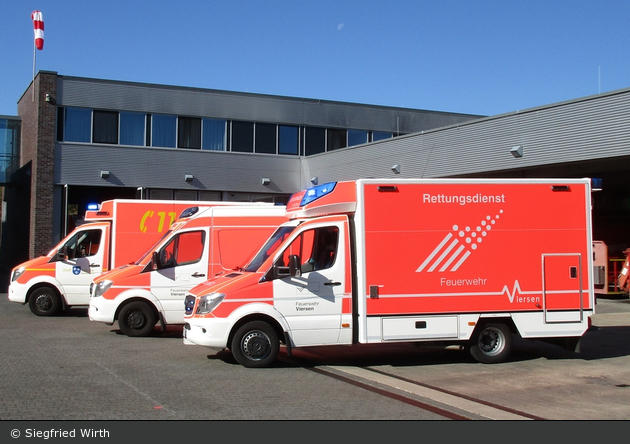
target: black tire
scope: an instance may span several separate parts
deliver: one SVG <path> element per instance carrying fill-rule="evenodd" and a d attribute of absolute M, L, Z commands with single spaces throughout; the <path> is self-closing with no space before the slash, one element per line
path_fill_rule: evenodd
<path fill-rule="evenodd" d="M 240 327 L 233 337 L 231 344 L 231 350 L 236 361 L 245 367 L 250 368 L 261 368 L 270 366 L 275 360 L 279 351 L 279 341 L 277 333 L 272 326 L 263 321 L 252 321 Z"/>
<path fill-rule="evenodd" d="M 507 325 L 500 323 L 489 323 L 480 327 L 478 331 L 474 334 L 469 347 L 469 351 L 473 358 L 479 362 L 487 364 L 499 363 L 505 361 L 511 352 L 513 342 L 512 333 Z"/>
<path fill-rule="evenodd" d="M 29 297 L 29 306 L 32 313 L 38 316 L 51 316 L 56 314 L 59 310 L 61 306 L 61 301 L 58 293 L 54 289 L 47 287 L 41 287 L 34 290 Z"/>
<path fill-rule="evenodd" d="M 122 308 L 118 316 L 118 324 L 121 332 L 130 337 L 137 337 L 148 336 L 153 330 L 157 322 L 157 317 L 155 312 L 151 306 L 147 303 L 139 301 L 135 301 L 129 303 Z"/>

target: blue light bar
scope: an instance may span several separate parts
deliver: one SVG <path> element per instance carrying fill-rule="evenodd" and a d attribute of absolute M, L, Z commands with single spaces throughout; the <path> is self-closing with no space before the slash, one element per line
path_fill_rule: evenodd
<path fill-rule="evenodd" d="M 327 195 L 333 191 L 336 185 L 336 182 L 331 182 L 324 184 L 313 187 L 307 190 L 299 206 L 304 206 L 323 196 Z"/>
<path fill-rule="evenodd" d="M 602 190 L 602 188 L 603 182 L 601 178 L 591 178 L 591 186 L 593 191 L 598 191 Z"/>
<path fill-rule="evenodd" d="M 199 207 L 197 206 L 193 206 L 195 207 L 190 207 L 182 211 L 179 216 L 180 220 L 182 218 L 187 218 L 191 217 L 199 211 Z"/>
<path fill-rule="evenodd" d="M 96 203 L 89 203 L 87 206 L 87 210 L 99 210 L 100 204 Z"/>

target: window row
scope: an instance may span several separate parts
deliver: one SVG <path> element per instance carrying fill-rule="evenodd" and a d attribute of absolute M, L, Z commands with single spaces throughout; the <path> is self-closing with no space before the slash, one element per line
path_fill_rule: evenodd
<path fill-rule="evenodd" d="M 250 153 L 294 155 L 311 155 L 393 137 L 392 132 L 288 125 L 245 121 L 117 111 L 93 110 L 88 108 L 58 107 L 57 141 L 103 144 L 193 149 Z"/>

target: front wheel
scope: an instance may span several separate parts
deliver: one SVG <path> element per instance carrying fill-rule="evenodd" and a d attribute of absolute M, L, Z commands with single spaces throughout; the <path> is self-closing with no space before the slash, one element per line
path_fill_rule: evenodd
<path fill-rule="evenodd" d="M 148 336 L 153 330 L 157 322 L 157 318 L 153 309 L 146 302 L 135 301 L 124 306 L 121 310 L 118 317 L 118 324 L 121 331 L 128 336 L 135 337 Z"/>
<path fill-rule="evenodd" d="M 40 316 L 51 316 L 55 314 L 59 311 L 61 304 L 60 298 L 57 292 L 51 288 L 46 287 L 42 287 L 33 291 L 29 298 L 29 306 L 33 314 Z"/>
<path fill-rule="evenodd" d="M 252 368 L 260 368 L 270 366 L 275 360 L 279 351 L 279 341 L 277 333 L 272 326 L 263 321 L 252 321 L 239 328 L 234 337 L 231 343 L 231 350 L 236 361 L 245 367 Z"/>
<path fill-rule="evenodd" d="M 501 362 L 505 361 L 511 352 L 513 340 L 511 330 L 504 324 L 499 323 L 495 324 L 487 324 L 481 327 L 479 331 L 473 336 L 469 347 L 469 351 L 473 358 L 479 362 L 488 364 Z"/>

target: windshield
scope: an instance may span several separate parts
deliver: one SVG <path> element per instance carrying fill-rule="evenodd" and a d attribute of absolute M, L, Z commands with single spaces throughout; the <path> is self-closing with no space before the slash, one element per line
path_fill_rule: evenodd
<path fill-rule="evenodd" d="M 296 227 L 294 226 L 283 226 L 278 229 L 268 240 L 252 260 L 244 269 L 244 271 L 251 272 L 257 271 L 260 267 L 278 248 Z"/>
<path fill-rule="evenodd" d="M 165 238 L 171 234 L 173 230 L 168 230 L 162 237 L 149 248 L 146 252 L 142 254 L 138 260 L 134 262 L 134 265 L 138 265 L 142 264 L 144 260 L 147 255 L 151 255 L 152 253 L 156 248 Z"/>

